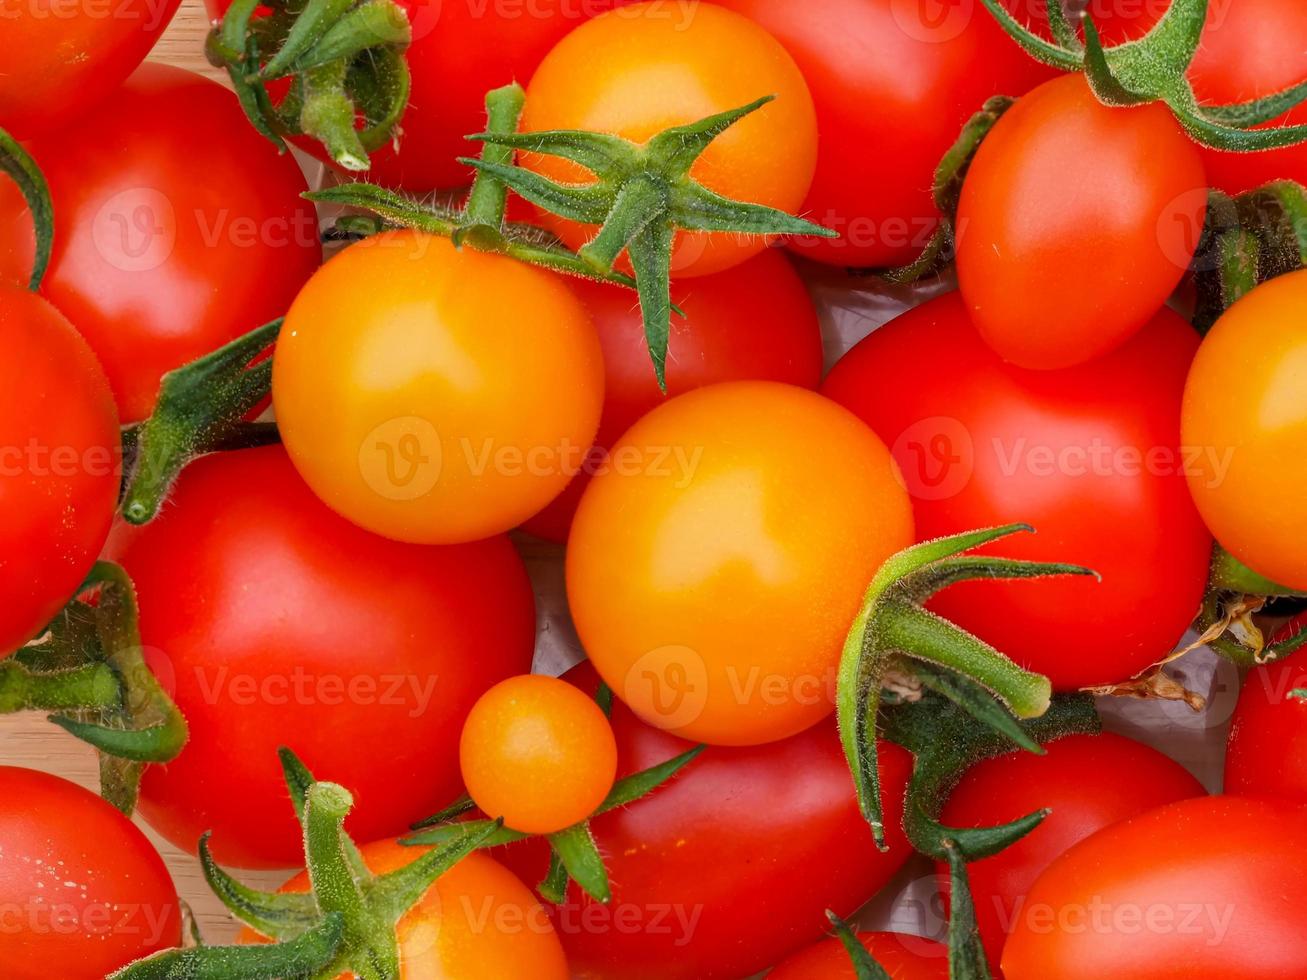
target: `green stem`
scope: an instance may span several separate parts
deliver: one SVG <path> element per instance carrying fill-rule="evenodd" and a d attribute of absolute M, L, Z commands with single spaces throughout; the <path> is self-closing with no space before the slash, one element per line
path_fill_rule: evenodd
<path fill-rule="evenodd" d="M 122 705 L 122 690 L 119 678 L 107 664 L 96 663 L 53 673 L 32 673 L 16 660 L 12 658 L 0 662 L 0 715 L 24 711 L 114 710 Z"/>
<path fill-rule="evenodd" d="M 40 288 L 52 257 L 54 234 L 53 205 L 48 186 L 38 165 L 22 146 L 5 131 L 0 128 L 0 170 L 9 175 L 18 186 L 31 213 L 35 231 L 36 245 L 33 267 L 29 280 L 29 289 L 34 292 Z"/>
<path fill-rule="evenodd" d="M 1303 593 L 1275 583 L 1249 568 L 1218 544 L 1214 551 L 1209 586 L 1213 590 L 1247 595 L 1288 597 L 1304 595 Z"/>
<path fill-rule="evenodd" d="M 477 170 L 463 216 L 469 225 L 479 228 L 492 229 L 501 242 L 507 199 L 507 186 L 486 172 Z M 486 98 L 487 120 L 487 132 L 495 134 L 516 133 L 525 103 L 525 93 L 520 85 L 513 84 L 488 93 Z M 507 167 L 513 163 L 515 152 L 511 147 L 485 143 L 482 159 Z"/>

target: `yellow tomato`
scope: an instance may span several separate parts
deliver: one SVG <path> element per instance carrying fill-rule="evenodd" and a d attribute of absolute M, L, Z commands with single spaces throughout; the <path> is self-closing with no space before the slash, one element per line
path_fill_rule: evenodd
<path fill-rule="evenodd" d="M 770 382 L 739 382 L 708 387 L 671 400 L 638 422 L 617 445 L 583 497 L 568 545 L 568 594 L 580 638 L 606 683 L 645 721 L 689 738 L 714 744 L 756 744 L 788 737 L 818 722 L 831 711 L 840 650 L 868 586 L 883 560 L 914 541 L 910 501 L 888 450 L 872 431 L 845 409 L 810 391 Z"/>
<path fill-rule="evenodd" d="M 578 470 L 597 430 L 603 391 L 602 353 L 588 313 L 559 276 L 503 257 L 455 247 L 447 240 L 409 231 L 388 232 L 356 244 L 324 266 L 305 287 L 290 310 L 274 357 L 273 398 L 282 438 L 302 477 L 329 506 L 360 526 L 390 538 L 413 543 L 444 544 L 477 540 L 511 529 L 549 504 Z"/>

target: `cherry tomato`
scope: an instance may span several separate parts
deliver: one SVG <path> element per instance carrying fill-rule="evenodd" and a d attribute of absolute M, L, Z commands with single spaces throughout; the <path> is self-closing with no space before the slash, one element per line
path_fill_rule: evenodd
<path fill-rule="evenodd" d="M 176 68 L 147 63 L 111 98 L 112 108 L 30 143 L 28 148 L 49 179 L 55 212 L 54 258 L 41 292 L 74 322 L 104 364 L 125 424 L 141 420 L 152 412 L 161 376 L 280 316 L 322 258 L 314 208 L 298 196 L 308 188 L 293 158 L 281 155 L 246 123 L 234 95 L 212 81 Z M 0 183 L 0 280 L 26 281 L 35 244 L 25 204 L 15 188 Z"/>
<path fill-rule="evenodd" d="M 1300 543 L 1307 532 L 1307 507 L 1299 481 L 1307 472 L 1307 387 L 1301 382 L 1307 361 L 1307 338 L 1302 329 L 1302 308 L 1307 299 L 1307 271 L 1300 271 L 1260 285 L 1227 311 L 1204 340 L 1187 381 L 1183 406 L 1183 441 L 1201 452 L 1188 483 L 1204 519 L 1222 545 L 1244 563 L 1271 580 L 1296 589 L 1307 589 L 1307 552 Z"/>
<path fill-rule="evenodd" d="M 536 980 L 569 980 L 568 966 L 559 939 L 539 901 L 519 879 L 489 856 L 473 852 L 445 873 L 400 920 L 396 928 L 400 957 L 400 980 L 427 980 L 431 978 L 529 978 Z M 380 841 L 361 848 L 365 864 L 376 876 L 397 870 L 420 858 L 426 849 L 406 847 L 391 841 Z M 280 889 L 286 893 L 305 893 L 310 889 L 307 873 L 301 873 Z M 246 928 L 239 938 L 244 945 L 268 941 Z M 349 980 L 351 975 L 342 974 L 337 980 Z"/>
<path fill-rule="evenodd" d="M 912 853 L 897 820 L 887 821 L 889 851 L 879 852 L 860 813 L 834 725 L 822 724 L 791 738 L 763 746 L 707 749 L 670 781 L 635 803 L 595 818 L 590 825 L 608 868 L 613 894 L 607 906 L 591 901 L 573 883 L 563 904 L 551 910 L 575 977 L 585 980 L 731 980 L 752 975 L 822 937 L 829 930 L 825 909 L 849 916 L 888 882 Z M 612 722 L 619 749 L 619 776 L 624 777 L 665 762 L 690 749 L 692 744 L 642 722 L 621 702 L 613 704 Z M 911 756 L 893 744 L 881 743 L 880 762 L 886 813 L 901 813 Z M 502 859 L 526 881 L 540 881 L 549 866 L 547 848 L 537 838 L 504 849 Z M 591 694 L 598 682 L 589 665 L 581 665 L 566 678 Z"/>
<path fill-rule="evenodd" d="M 1184 473 L 1193 460 L 1181 448 L 1178 420 L 1183 381 L 1199 339 L 1190 326 L 1166 309 L 1120 350 L 1083 366 L 1055 372 L 1028 371 L 1004 363 L 981 341 L 958 294 L 948 294 L 900 317 L 859 344 L 833 369 L 823 391 L 867 422 L 891 446 L 912 493 L 919 540 L 1023 521 L 1039 532 L 1005 539 L 993 551 L 1013 558 L 1076 563 L 1097 571 L 1103 578 L 1066 577 L 1014 583 L 963 583 L 938 594 L 931 607 L 1065 690 L 1123 681 L 1169 654 L 1199 610 L 1210 561 L 1211 541 L 1187 495 Z"/>
<path fill-rule="evenodd" d="M 1227 793 L 1243 796 L 1269 796 L 1307 804 L 1307 692 L 1307 662 L 1307 654 L 1298 653 L 1281 661 L 1255 668 L 1246 676 L 1234 714 L 1225 760 L 1225 789 Z M 1307 628 L 1307 615 L 1301 615 L 1277 634 L 1276 640 L 1287 640 Z"/>
<path fill-rule="evenodd" d="M 710 744 L 748 745 L 784 738 L 818 722 L 833 710 L 833 689 L 840 653 L 870 581 L 883 561 L 912 542 L 911 506 L 885 445 L 850 413 L 810 391 L 771 382 L 735 382 L 702 388 L 667 402 L 634 426 L 612 450 L 613 467 L 590 482 L 568 541 L 567 580 L 570 605 L 583 646 L 611 689 L 647 722 Z"/>
<path fill-rule="evenodd" d="M 713 191 L 731 198 L 795 213 L 802 205 L 813 178 L 817 153 L 817 124 L 811 95 L 797 65 L 774 38 L 748 19 L 724 9 L 687 0 L 655 0 L 603 14 L 573 31 L 547 55 L 530 83 L 522 127 L 524 131 L 576 129 L 610 133 L 641 144 L 667 128 L 686 124 L 775 95 L 775 101 L 732 126 L 710 145 L 691 170 L 691 176 Z M 683 233 L 678 238 L 672 261 L 673 276 L 687 277 L 707 274 L 733 267 L 768 247 L 765 238 L 730 234 Z M 581 184 L 594 178 L 581 166 L 558 158 L 527 155 L 524 164 L 555 180 Z M 542 218 L 573 248 L 581 247 L 596 230 L 542 212 Z"/>
<path fill-rule="evenodd" d="M 892 980 L 948 980 L 948 947 L 920 937 L 886 932 L 862 932 L 857 938 Z M 855 972 L 849 953 L 838 938 L 830 938 L 790 957 L 767 974 L 767 980 L 855 980 Z"/>
<path fill-rule="evenodd" d="M 365 840 L 397 833 L 456 798 L 462 789 L 457 760 L 459 732 L 475 701 L 496 682 L 530 669 L 534 639 L 534 601 L 524 569 L 511 544 L 502 537 L 464 546 L 439 548 L 401 545 L 361 531 L 323 507 L 298 477 L 282 448 L 272 447 L 205 457 L 186 470 L 164 515 L 128 539 L 119 557 L 137 585 L 142 636 L 151 664 L 189 722 L 190 740 L 177 761 L 145 771 L 140 812 L 179 848 L 194 849 L 202 832 L 213 830 L 213 850 L 219 861 L 239 867 L 292 867 L 302 859 L 302 835 L 287 801 L 276 749 L 290 746 L 314 772 L 331 773 L 356 793 L 358 806 L 346 827 Z"/>
<path fill-rule="evenodd" d="M 1166 107 L 1160 103 L 1125 109 L 1107 107 L 1098 101 L 1081 74 L 1049 81 L 1022 98 L 995 126 L 976 155 L 965 181 L 958 214 L 958 275 L 963 296 L 985 341 L 1007 360 L 1027 368 L 1052 369 L 1076 365 L 1114 349 L 1146 324 L 1180 284 L 1196 249 L 1206 213 L 1207 182 L 1197 150 Z"/>
<path fill-rule="evenodd" d="M 966 773 L 941 813 L 944 825 L 966 828 L 997 826 L 1046 808 L 1052 811 L 1042 824 L 1019 842 L 996 855 L 970 865 L 969 874 L 982 940 L 992 964 L 997 965 L 1009 929 L 1021 914 L 1029 890 L 1043 870 L 1071 846 L 1105 826 L 1179 800 L 1204 795 L 1203 787 L 1182 766 L 1149 747 L 1114 734 L 1068 736 L 1048 743 L 1046 755 L 1017 752 L 981 762 Z"/>
<path fill-rule="evenodd" d="M 940 220 L 931 193 L 935 170 L 969 118 L 993 95 L 1019 96 L 1055 73 L 1027 56 L 1001 29 L 976 0 L 942 5 L 891 0 L 830 0 L 805 4 L 784 0 L 715 0 L 747 16 L 775 35 L 800 65 L 813 94 L 821 137 L 815 180 L 800 213 L 841 233 L 841 239 L 799 239 L 792 246 L 808 257 L 840 266 L 890 266 L 913 262 L 928 243 Z"/>
<path fill-rule="evenodd" d="M 274 360 L 273 393 L 281 435 L 299 471 L 324 501 L 353 522 L 387 537 L 418 543 L 460 543 L 507 531 L 545 507 L 579 470 L 597 429 L 603 394 L 603 356 L 588 314 L 561 277 L 506 257 L 454 247 L 448 240 L 399 230 L 364 240 L 333 259 L 310 281 L 289 312 Z"/>
<path fill-rule="evenodd" d="M 823 357 L 820 325 L 807 289 L 789 261 L 772 249 L 733 269 L 715 275 L 674 283 L 671 298 L 687 315 L 672 319 L 666 375 L 667 394 L 658 389 L 637 300 L 628 289 L 580 280 L 573 287 L 593 317 L 603 349 L 606 379 L 604 406 L 595 451 L 587 458 L 585 467 L 554 502 L 524 525 L 524 529 L 548 540 L 564 543 L 590 474 L 604 467 L 606 452 L 637 420 L 670 397 L 710 384 L 738 380 L 772 380 L 815 389 L 821 380 Z"/>
<path fill-rule="evenodd" d="M 181 916 L 177 893 L 162 859 L 146 838 L 123 814 L 89 791 L 52 775 L 23 768 L 0 767 L 0 794 L 7 802 L 0 814 L 0 954 L 6 980 L 97 980 L 137 959 L 181 944 Z"/>
<path fill-rule="evenodd" d="M 0 528 L 0 590 L 6 598 L 0 605 L 0 657 L 6 656 L 38 634 L 80 587 L 105 542 L 117 503 L 121 454 L 117 416 L 107 379 L 95 356 L 70 323 L 46 301 L 26 290 L 0 285 L 0 335 L 4 336 L 6 352 L 0 367 L 0 461 L 0 503 L 8 517 Z"/>
<path fill-rule="evenodd" d="M 118 0 L 106 5 L 60 3 L 56 0 L 6 0 L 0 8 L 0 50 L 5 51 L 4 71 L 0 73 L 0 127 L 21 140 L 62 128 L 107 97 L 138 66 L 175 15 L 181 0 Z"/>
<path fill-rule="evenodd" d="M 551 834 L 581 822 L 597 810 L 613 787 L 617 764 L 617 746 L 607 718 L 594 699 L 557 678 L 527 675 L 503 681 L 484 694 L 471 711 L 462 733 L 460 752 L 462 774 L 469 794 L 480 810 L 493 818 L 502 817 L 508 827 L 529 834 Z"/>
<path fill-rule="evenodd" d="M 1301 976 L 1307 948 L 1299 890 L 1307 879 L 1307 856 L 1297 844 L 1307 835 L 1307 810 L 1274 802 L 1210 796 L 1172 804 L 1106 828 L 1079 843 L 1050 866 L 1038 879 L 1002 955 L 1006 980 L 1097 980 L 1112 976 L 1148 980 L 1198 975 L 1234 980 L 1268 980 Z"/>

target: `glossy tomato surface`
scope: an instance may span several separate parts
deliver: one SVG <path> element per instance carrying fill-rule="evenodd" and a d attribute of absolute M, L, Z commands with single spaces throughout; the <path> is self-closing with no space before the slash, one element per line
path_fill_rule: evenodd
<path fill-rule="evenodd" d="M 116 809 L 89 791 L 53 775 L 22 768 L 0 767 L 0 795 L 6 802 L 0 810 L 0 906 L 4 912 L 4 926 L 0 931 L 0 960 L 6 980 L 97 980 L 137 959 L 181 944 L 182 924 L 177 894 L 163 861 L 143 833 Z"/>
<path fill-rule="evenodd" d="M 138 70 L 112 97 L 113 108 L 31 142 L 28 147 L 50 183 L 55 215 L 54 258 L 41 293 L 73 321 L 105 366 L 124 422 L 140 421 L 152 411 L 161 376 L 284 314 L 299 289 L 322 259 L 314 207 L 299 197 L 308 187 L 292 156 L 283 156 L 248 125 L 232 92 L 191 72 L 149 63 Z M 24 202 L 13 185 L 0 181 L 0 280 L 26 282 L 35 243 Z"/>
<path fill-rule="evenodd" d="M 1299 652 L 1279 662 L 1255 668 L 1247 675 L 1234 713 L 1225 760 L 1225 792 L 1241 796 L 1269 796 L 1307 805 L 1307 654 Z M 1285 641 L 1307 627 L 1307 616 L 1299 616 L 1276 639 Z"/>
<path fill-rule="evenodd" d="M 889 881 L 911 854 L 898 820 L 886 820 L 888 852 L 879 852 L 860 813 L 834 725 L 822 724 L 790 739 L 754 748 L 709 748 L 669 782 L 641 800 L 595 819 L 591 825 L 610 875 L 614 897 L 606 907 L 584 897 L 573 883 L 565 903 L 552 911 L 574 975 L 585 980 L 733 980 L 753 974 L 819 938 L 829 929 L 825 909 L 849 915 Z M 690 749 L 694 744 L 644 724 L 619 702 L 611 715 L 619 747 L 619 778 L 658 765 Z M 900 814 L 911 757 L 895 745 L 882 743 L 880 759 L 886 814 Z M 548 866 L 547 851 L 538 839 L 507 848 L 502 859 L 526 881 L 542 880 Z M 596 683 L 592 670 L 583 665 L 568 677 L 589 693 Z"/>
<path fill-rule="evenodd" d="M 911 506 L 888 451 L 875 434 L 844 409 L 810 391 L 771 382 L 736 382 L 702 388 L 670 401 L 639 421 L 612 450 L 613 466 L 591 482 L 578 511 L 567 550 L 568 601 L 584 648 L 613 691 L 648 722 L 694 739 L 715 744 L 748 745 L 784 738 L 818 722 L 833 710 L 835 677 L 843 643 L 879 564 L 912 542 Z"/>
<path fill-rule="evenodd" d="M 857 938 L 892 980 L 948 980 L 948 949 L 940 944 L 917 936 L 883 932 L 862 932 Z M 768 980 L 855 980 L 856 975 L 850 955 L 838 938 L 830 938 L 788 958 L 767 974 Z"/>
<path fill-rule="evenodd" d="M 346 827 L 365 840 L 398 833 L 461 794 L 457 744 L 464 719 L 479 696 L 499 680 L 530 670 L 534 633 L 533 597 L 521 560 L 505 538 L 449 548 L 406 546 L 368 534 L 331 513 L 300 480 L 280 446 L 205 457 L 186 471 L 162 517 L 129 538 L 119 557 L 137 585 L 146 658 L 189 722 L 190 739 L 178 760 L 146 770 L 140 809 L 154 827 L 181 848 L 194 849 L 202 832 L 213 830 L 212 850 L 220 862 L 239 867 L 292 867 L 302 860 L 302 836 L 286 795 L 276 750 L 288 746 L 315 772 L 330 773 L 355 793 L 358 803 Z"/>
<path fill-rule="evenodd" d="M 1170 653 L 1198 611 L 1208 571 L 1212 541 L 1188 498 L 1184 472 L 1193 461 L 1181 450 L 1178 421 L 1181 392 L 1199 337 L 1179 316 L 1164 310 L 1126 346 L 1087 365 L 1055 372 L 1027 371 L 1004 363 L 982 342 L 958 294 L 949 294 L 903 315 L 859 344 L 835 367 L 822 390 L 866 421 L 891 446 L 912 495 L 919 541 L 1019 521 L 1035 526 L 1037 534 L 1012 536 L 990 547 L 993 553 L 1032 560 L 1076 563 L 1099 572 L 1103 580 L 1079 577 L 1003 583 L 969 582 L 938 594 L 931 607 L 1065 690 L 1126 680 Z"/>
<path fill-rule="evenodd" d="M 83 583 L 106 539 L 117 503 L 121 465 L 120 435 L 114 401 L 102 367 L 73 326 L 44 299 L 17 287 L 0 286 L 0 336 L 4 337 L 5 355 L 0 361 L 0 506 L 7 516 L 0 528 L 0 588 L 6 599 L 0 606 L 0 658 L 11 653 L 46 626 Z"/>

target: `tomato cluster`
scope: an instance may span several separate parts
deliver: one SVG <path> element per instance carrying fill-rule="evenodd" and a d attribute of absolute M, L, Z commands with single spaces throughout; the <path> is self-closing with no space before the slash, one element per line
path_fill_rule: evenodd
<path fill-rule="evenodd" d="M 130 980 L 169 976 L 643 980 L 873 978 L 1303 977 L 1307 746 L 1307 508 L 1301 489 L 1307 438 L 1307 16 L 1298 0 L 1137 4 L 985 0 L 937 9 L 897 0 L 548 0 L 526 5 L 461 0 L 214 0 L 205 52 L 229 84 L 146 59 L 179 3 L 31 3 L 0 15 L 0 503 L 0 714 L 36 709 L 99 752 L 101 798 L 44 771 L 1 768 L 0 976 Z M 1203 644 L 1248 670 L 1225 747 L 1224 794 L 1157 749 L 1107 730 L 1099 697 L 1199 701 L 1165 667 Z M 244 928 L 234 946 L 183 943 L 183 901 L 133 814 L 185 853 Z M 934 894 L 949 925 L 932 940 L 880 914 L 901 888 Z M 273 893 L 256 892 L 223 868 L 301 871 Z"/>

